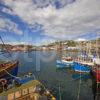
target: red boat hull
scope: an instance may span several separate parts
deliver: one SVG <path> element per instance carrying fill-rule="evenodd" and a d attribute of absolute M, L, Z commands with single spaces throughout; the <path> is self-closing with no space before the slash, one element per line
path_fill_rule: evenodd
<path fill-rule="evenodd" d="M 95 70 L 94 69 L 93 74 L 96 79 L 96 82 L 100 83 L 100 69 L 99 70 Z"/>

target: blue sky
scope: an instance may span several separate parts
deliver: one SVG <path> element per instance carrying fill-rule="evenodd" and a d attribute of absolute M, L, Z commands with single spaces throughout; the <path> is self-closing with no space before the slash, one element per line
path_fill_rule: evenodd
<path fill-rule="evenodd" d="M 45 3 L 44 0 L 0 0 L 0 34 L 6 43 L 13 43 L 11 44 L 23 43 L 34 44 L 38 45 L 45 44 L 51 42 L 53 42 L 59 40 L 69 40 L 84 39 L 88 40 L 98 38 L 96 37 L 100 37 L 100 15 L 99 11 L 100 7 L 100 1 L 92 0 L 45 0 Z"/>

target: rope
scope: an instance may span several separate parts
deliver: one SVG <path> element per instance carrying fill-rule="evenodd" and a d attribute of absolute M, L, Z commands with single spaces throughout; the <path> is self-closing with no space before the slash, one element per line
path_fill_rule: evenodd
<path fill-rule="evenodd" d="M 4 69 L 5 72 L 12 77 L 18 79 L 20 79 L 20 77 L 17 77 L 11 74 L 6 70 Z"/>
<path fill-rule="evenodd" d="M 33 74 L 34 79 L 36 79 L 35 75 Z"/>
<path fill-rule="evenodd" d="M 12 77 L 18 79 L 22 79 L 19 77 L 17 77 L 11 74 L 6 70 L 4 69 L 5 72 Z M 35 80 L 36 78 L 34 74 L 33 73 L 32 77 L 33 76 Z"/>

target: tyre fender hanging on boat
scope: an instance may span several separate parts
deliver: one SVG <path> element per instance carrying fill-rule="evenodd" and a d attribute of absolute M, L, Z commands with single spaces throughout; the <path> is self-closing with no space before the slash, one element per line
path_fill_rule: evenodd
<path fill-rule="evenodd" d="M 7 84 L 7 80 L 5 79 L 0 79 L 0 81 L 2 84 L 3 85 Z"/>
<path fill-rule="evenodd" d="M 6 89 L 7 91 L 8 83 L 6 79 L 0 79 L 0 83 L 2 84 L 3 89 Z"/>

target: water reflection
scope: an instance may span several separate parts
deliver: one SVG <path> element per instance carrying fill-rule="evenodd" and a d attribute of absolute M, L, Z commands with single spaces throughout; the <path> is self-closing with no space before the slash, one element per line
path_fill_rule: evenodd
<path fill-rule="evenodd" d="M 77 77 L 79 76 L 75 76 L 75 75 L 72 71 L 72 69 L 67 69 L 57 70 L 56 67 L 56 59 L 61 59 L 63 53 L 67 54 L 64 52 L 48 51 L 33 51 L 31 52 L 20 52 L 16 55 L 16 53 L 14 52 L 12 53 L 14 58 L 15 55 L 17 58 L 20 62 L 19 67 L 18 76 L 21 76 L 26 74 L 30 72 L 35 74 L 38 79 L 48 88 L 52 91 L 53 91 L 54 95 L 56 95 L 57 99 L 58 100 L 59 100 L 59 85 L 60 83 L 61 91 L 60 89 L 61 95 L 62 100 L 77 100 L 77 96 L 79 88 L 78 89 L 79 85 L 79 78 L 78 80 L 74 80 L 72 79 Z M 91 79 L 88 77 L 84 82 L 84 78 L 82 81 L 80 95 L 80 100 L 93 100 L 92 89 L 91 87 L 92 85 Z M 30 57 L 32 60 L 31 62 L 27 60 L 23 57 L 28 57 L 24 55 L 29 55 L 29 59 Z M 71 56 L 75 57 L 78 55 L 74 53 L 70 53 L 70 54 L 67 55 L 73 55 Z M 40 59 L 38 63 L 37 64 L 38 59 Z M 36 66 L 38 66 L 37 70 L 36 67 Z M 50 55 L 54 54 L 53 55 L 53 56 Z"/>

